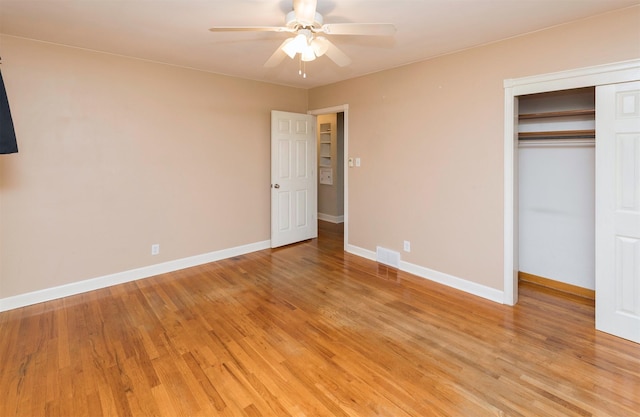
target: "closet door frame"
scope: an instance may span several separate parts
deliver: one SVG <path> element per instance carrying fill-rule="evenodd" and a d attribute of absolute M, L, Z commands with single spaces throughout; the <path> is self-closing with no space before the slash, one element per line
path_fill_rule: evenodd
<path fill-rule="evenodd" d="M 640 80 L 640 59 L 615 63 L 514 79 L 508 79 L 504 81 L 504 134 L 504 269 L 504 304 L 515 305 L 518 300 L 518 250 L 517 185 L 518 159 L 517 155 L 518 97 L 523 95 L 611 84 Z"/>

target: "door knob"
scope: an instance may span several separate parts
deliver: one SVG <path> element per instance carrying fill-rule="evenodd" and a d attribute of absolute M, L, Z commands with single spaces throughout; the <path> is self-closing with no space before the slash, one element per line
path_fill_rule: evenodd
<path fill-rule="evenodd" d="M 275 188 L 277 189 L 281 187 L 280 186 L 279 184 L 275 184 L 274 187 Z"/>

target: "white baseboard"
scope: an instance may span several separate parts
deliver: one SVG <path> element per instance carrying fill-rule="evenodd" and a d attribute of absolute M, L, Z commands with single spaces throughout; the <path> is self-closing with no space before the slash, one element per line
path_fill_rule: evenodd
<path fill-rule="evenodd" d="M 0 299 L 0 312 L 61 298 L 157 275 L 208 263 L 270 248 L 270 240 L 264 241 L 194 256 L 103 276 L 50 288 Z M 400 270 L 495 302 L 502 303 L 504 299 L 504 292 L 460 278 L 403 261 L 400 261 Z M 355 255 L 374 261 L 376 260 L 376 253 L 353 245 L 347 245 L 346 251 Z"/>
<path fill-rule="evenodd" d="M 270 240 L 263 241 L 194 256 L 121 272 L 45 289 L 0 299 L 0 312 L 82 293 L 115 285 L 187 268 L 270 248 Z"/>
<path fill-rule="evenodd" d="M 477 296 L 502 304 L 504 301 L 504 293 L 502 291 L 467 280 L 434 270 L 417 265 L 401 260 L 399 269 L 425 279 L 433 281 L 471 294 Z M 355 255 L 371 260 L 376 261 L 376 252 L 351 245 L 347 245 L 346 251 Z"/>
<path fill-rule="evenodd" d="M 322 213 L 318 213 L 318 220 L 321 220 L 329 222 L 338 224 L 339 223 L 344 223 L 344 215 L 340 216 L 335 216 Z"/>
<path fill-rule="evenodd" d="M 368 250 L 352 245 L 348 244 L 346 248 L 347 252 L 367 259 L 371 260 L 375 262 L 376 260 L 376 253 L 373 251 Z"/>

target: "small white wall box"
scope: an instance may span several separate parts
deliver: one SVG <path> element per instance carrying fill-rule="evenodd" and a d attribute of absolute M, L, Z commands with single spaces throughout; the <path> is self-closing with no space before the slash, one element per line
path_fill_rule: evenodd
<path fill-rule="evenodd" d="M 320 184 L 331 185 L 333 184 L 332 175 L 332 169 L 330 168 L 320 168 L 319 172 L 320 174 Z"/>

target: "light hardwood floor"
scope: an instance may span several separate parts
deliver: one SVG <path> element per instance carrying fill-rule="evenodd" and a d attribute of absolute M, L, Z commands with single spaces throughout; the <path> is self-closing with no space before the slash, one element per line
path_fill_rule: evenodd
<path fill-rule="evenodd" d="M 522 283 L 520 304 L 513 308 L 477 298 L 343 252 L 339 226 L 322 223 L 321 238 L 280 249 L 264 251 L 46 303 L 0 313 L 0 416 L 367 416 L 640 416 L 640 346 L 594 330 L 594 302 Z"/>

